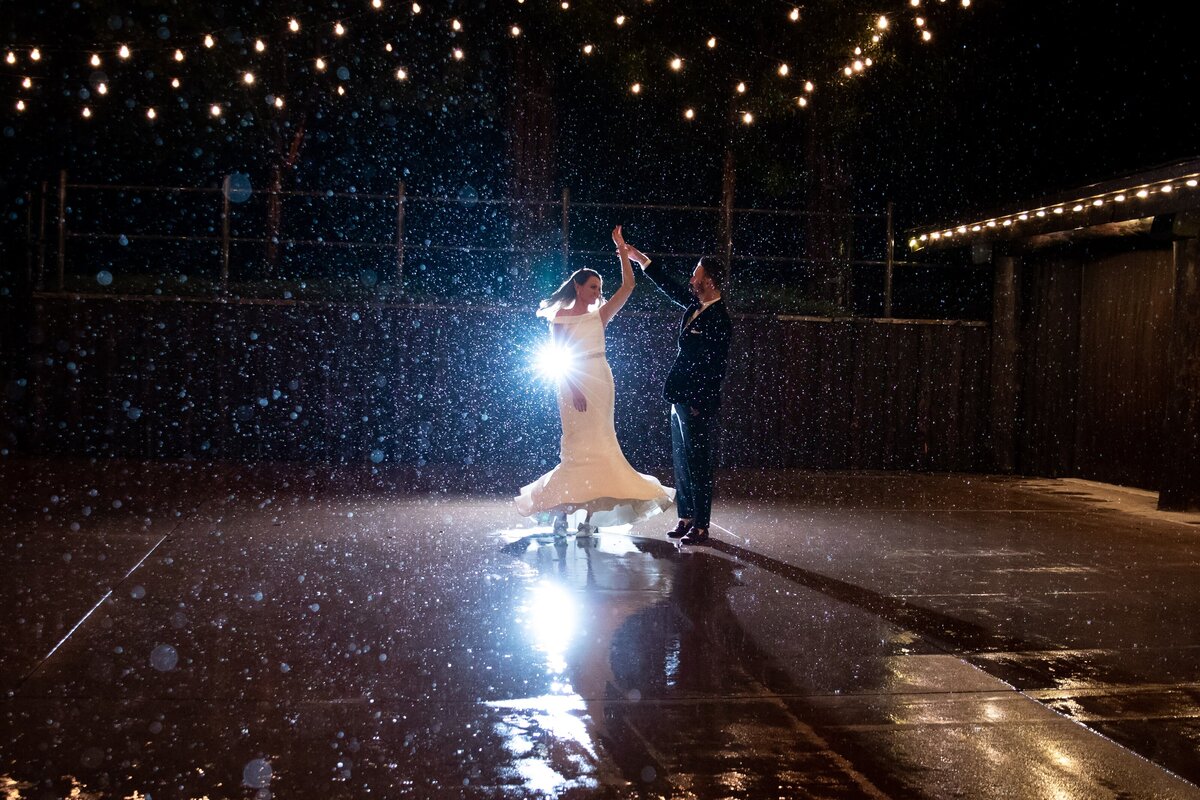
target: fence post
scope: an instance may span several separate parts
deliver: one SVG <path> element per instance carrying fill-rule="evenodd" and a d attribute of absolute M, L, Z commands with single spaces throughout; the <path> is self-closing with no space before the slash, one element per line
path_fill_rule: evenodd
<path fill-rule="evenodd" d="M 733 155 L 732 150 L 727 149 L 724 156 L 721 216 L 721 223 L 722 253 L 725 263 L 727 285 L 732 286 L 734 274 L 732 266 L 732 237 L 734 190 L 735 177 Z"/>
<path fill-rule="evenodd" d="M 886 263 L 884 297 L 884 318 L 892 318 L 892 301 L 894 258 L 894 203 L 890 201 L 887 203 L 886 220 Z"/>
<path fill-rule="evenodd" d="M 397 245 L 397 273 L 396 278 L 397 290 L 403 294 L 404 242 L 405 209 L 406 197 L 406 189 L 405 182 L 401 179 L 398 183 L 398 191 L 397 232 L 396 237 Z"/>
<path fill-rule="evenodd" d="M 230 203 L 229 196 L 231 188 L 231 175 L 225 175 L 222 186 L 221 233 L 222 238 L 221 249 L 221 293 L 227 293 L 228 289 L 230 251 Z"/>
<path fill-rule="evenodd" d="M 48 191 L 48 184 L 45 180 L 40 183 L 39 202 L 38 254 L 38 272 L 36 286 L 39 290 L 44 289 L 45 281 L 46 219 L 46 203 Z"/>
<path fill-rule="evenodd" d="M 66 170 L 60 170 L 58 194 L 58 246 L 57 257 L 58 279 L 58 290 L 62 292 L 64 288 L 66 228 L 66 218 L 65 214 L 66 204 L 67 174 Z"/>
<path fill-rule="evenodd" d="M 561 238 L 563 269 L 564 274 L 569 271 L 569 220 L 570 192 L 569 188 L 564 187 L 562 194 L 562 234 Z"/>

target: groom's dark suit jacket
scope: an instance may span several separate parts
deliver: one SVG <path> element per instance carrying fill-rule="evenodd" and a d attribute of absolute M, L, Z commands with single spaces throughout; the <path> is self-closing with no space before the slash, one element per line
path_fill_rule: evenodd
<path fill-rule="evenodd" d="M 688 287 L 662 271 L 658 264 L 653 262 L 642 271 L 669 299 L 685 309 L 678 333 L 678 351 L 665 383 L 663 395 L 668 402 L 687 405 L 708 413 L 714 412 L 719 408 L 721 384 L 726 374 L 728 354 L 732 333 L 732 323 L 723 300 L 717 300 L 692 320 L 692 314 L 703 306 L 691 293 Z"/>

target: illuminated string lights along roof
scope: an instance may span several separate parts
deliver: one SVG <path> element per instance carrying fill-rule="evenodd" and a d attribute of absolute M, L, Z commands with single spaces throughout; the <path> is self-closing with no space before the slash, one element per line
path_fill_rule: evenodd
<path fill-rule="evenodd" d="M 1192 159 L 1070 191 L 1001 213 L 951 224 L 919 227 L 909 232 L 907 239 L 910 250 L 916 251 L 928 248 L 965 245 L 992 239 L 1015 239 L 1153 216 L 1200 205 L 1200 159 Z"/>
<path fill-rule="evenodd" d="M 763 61 L 771 63 L 781 85 L 803 82 L 804 92 L 811 93 L 815 82 L 826 80 L 834 83 L 838 74 L 856 80 L 877 62 L 867 51 L 878 53 L 884 36 L 894 35 L 896 18 L 907 14 L 912 17 L 916 30 L 925 41 L 929 39 L 926 16 L 915 15 L 925 1 L 932 12 L 936 6 L 927 0 L 889 0 L 889 8 L 868 16 L 862 27 L 861 39 L 843 66 L 831 65 L 825 74 L 796 75 L 797 70 L 784 59 L 785 52 L 759 53 Z M 380 18 L 383 9 L 401 7 L 405 16 L 411 19 L 425 11 L 419 2 L 392 5 L 386 0 L 362 0 L 362 9 L 356 12 L 342 7 L 336 17 L 331 14 L 319 19 L 309 14 L 283 15 L 275 27 L 267 23 L 263 29 L 278 31 L 275 46 L 288 48 L 290 53 L 311 64 L 315 63 L 317 72 L 324 72 L 333 53 L 303 52 L 295 35 L 302 30 L 320 30 L 331 32 L 335 40 L 342 39 L 359 23 L 368 18 Z M 129 63 L 135 69 L 162 67 L 157 61 L 169 59 L 177 64 L 228 45 L 222 37 L 230 36 L 231 29 L 189 34 L 192 46 L 166 48 L 160 43 L 115 43 L 111 46 L 118 60 Z M 4 60 L 10 66 L 20 68 L 23 61 L 38 62 L 48 57 L 65 61 L 74 57 L 83 57 L 96 69 L 104 63 L 94 44 L 84 52 L 57 45 L 51 51 L 29 44 L 7 48 Z M 690 49 L 682 48 L 679 41 L 672 43 L 680 52 L 670 53 L 665 43 L 659 47 L 661 61 L 667 71 L 682 72 L 689 59 L 717 48 L 723 31 L 696 31 Z M 635 7 L 610 11 L 609 26 L 623 37 L 634 35 L 641 12 Z M 491 18 L 479 20 L 479 27 L 498 27 L 509 40 L 526 37 L 530 30 L 528 26 L 518 25 L 515 12 L 512 19 L 502 20 Z M 788 27 L 806 28 L 815 12 L 805 10 L 800 6 L 784 4 L 783 13 Z M 781 93 L 760 85 L 758 94 L 769 93 L 776 98 L 790 96 L 792 110 L 806 107 L 810 101 L 799 97 L 799 90 L 790 86 Z M 261 55 L 271 49 L 271 37 L 252 33 L 235 46 L 246 47 Z M 244 86 L 261 84 L 247 63 L 231 75 L 231 83 L 241 82 Z M 470 22 L 461 14 L 455 17 L 437 20 L 456 34 L 468 29 Z M 193 98 L 194 108 L 222 106 L 227 100 L 212 92 L 214 96 Z M 580 41 L 575 43 L 583 57 L 601 52 L 592 41 Z M 463 47 L 454 47 L 450 52 L 452 61 L 465 61 L 466 53 Z M 945 3 L 946 7 L 966 9 L 971 5 L 970 0 L 958 0 L 958 3 Z M 344 96 L 348 86 L 338 84 L 324 89 Z M 681 102 L 686 104 L 702 101 L 704 97 L 686 97 Z M 570 9 L 572 4 L 564 0 L 560 6 L 564 12 Z M 117 88 L 120 76 L 110 76 L 110 82 Z M 654 75 L 644 75 L 639 82 L 644 85 Z M 747 92 L 744 83 L 739 85 L 739 95 Z M 517 0 L 515 8 L 524 7 L 524 0 Z M 124 105 L 131 109 L 138 105 L 127 101 Z M 387 42 L 387 52 L 393 52 L 392 44 Z M 734 47 L 742 46 L 734 35 Z M 176 78 L 171 84 L 176 88 L 180 86 Z M 361 41 L 360 45 L 370 46 L 371 42 Z M 395 74 L 393 66 L 386 74 Z M 74 90 L 67 86 L 67 95 Z M 286 46 L 279 40 L 289 40 Z M 60 73 L 68 83 L 66 73 Z"/>

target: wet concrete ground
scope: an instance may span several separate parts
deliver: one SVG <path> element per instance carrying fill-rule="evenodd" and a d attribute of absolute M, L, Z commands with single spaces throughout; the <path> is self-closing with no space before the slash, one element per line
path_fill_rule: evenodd
<path fill-rule="evenodd" d="M 586 540 L 556 538 L 518 518 L 505 497 L 513 478 L 458 470 L 374 476 L 297 467 L 248 470 L 184 465 L 8 461 L 0 462 L 3 490 L 0 785 L 9 798 L 76 797 L 487 797 L 1200 798 L 1200 515 L 1159 514 L 1150 495 L 1079 482 L 951 475 L 731 473 L 720 477 L 713 545 L 680 549 L 661 534 L 674 520 L 662 518 Z"/>

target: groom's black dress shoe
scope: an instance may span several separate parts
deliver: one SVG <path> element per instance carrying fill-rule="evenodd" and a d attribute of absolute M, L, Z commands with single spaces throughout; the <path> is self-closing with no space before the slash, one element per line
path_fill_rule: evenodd
<path fill-rule="evenodd" d="M 677 525 L 673 530 L 666 532 L 668 537 L 677 539 L 685 536 L 691 527 L 691 523 L 680 520 Z"/>
<path fill-rule="evenodd" d="M 708 542 L 709 538 L 709 533 L 708 528 L 701 528 L 693 526 L 688 531 L 680 540 L 680 544 L 704 544 Z"/>

